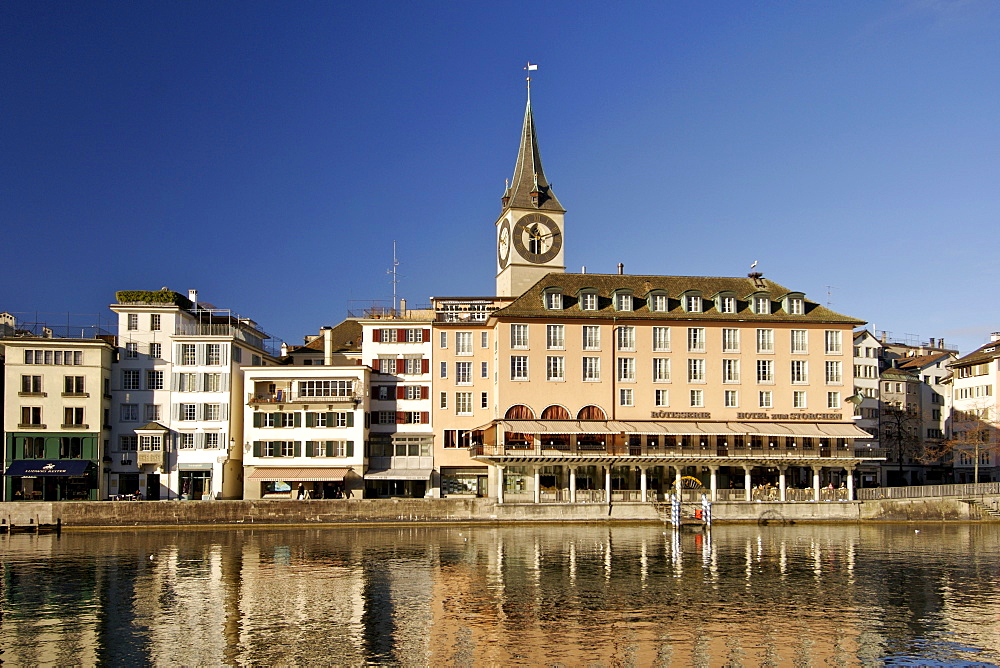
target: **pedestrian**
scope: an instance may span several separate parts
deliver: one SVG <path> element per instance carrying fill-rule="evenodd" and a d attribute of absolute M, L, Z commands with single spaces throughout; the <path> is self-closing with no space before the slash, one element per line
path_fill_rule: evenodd
<path fill-rule="evenodd" d="M 300 482 L 297 488 L 297 498 L 300 500 L 304 499 L 305 492 L 304 489 L 304 485 Z"/>

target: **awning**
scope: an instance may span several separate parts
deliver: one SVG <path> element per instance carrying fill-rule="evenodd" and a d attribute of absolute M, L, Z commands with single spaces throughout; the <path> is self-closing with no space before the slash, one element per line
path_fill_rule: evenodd
<path fill-rule="evenodd" d="M 850 424 L 833 423 L 829 424 L 820 424 L 816 425 L 828 436 L 842 438 L 871 438 L 874 436 L 861 429 L 855 424 Z"/>
<path fill-rule="evenodd" d="M 630 421 L 611 420 L 606 421 L 550 420 L 502 420 L 494 423 L 501 431 L 528 434 L 624 434 L 692 436 L 715 435 L 719 436 L 740 435 L 776 437 L 849 438 L 871 438 L 872 436 L 852 423 L 778 422 L 743 422 L 665 421 L 656 420 Z M 481 430 L 489 429 L 492 425 L 484 425 Z"/>
<path fill-rule="evenodd" d="M 618 433 L 622 430 L 614 428 L 614 423 L 605 421 L 548 420 L 506 420 L 498 423 L 502 431 L 508 432 L 537 434 L 541 433 L 560 434 L 603 434 Z"/>
<path fill-rule="evenodd" d="M 428 480 L 433 472 L 431 469 L 386 469 L 384 470 L 369 470 L 364 477 L 367 480 Z"/>
<path fill-rule="evenodd" d="M 19 476 L 80 477 L 85 475 L 92 462 L 88 460 L 19 460 L 12 462 L 5 473 L 6 476 Z"/>
<path fill-rule="evenodd" d="M 247 480 L 254 480 L 271 482 L 278 481 L 342 481 L 352 469 L 345 467 L 315 467 L 311 468 L 297 467 L 258 467 L 247 476 Z"/>

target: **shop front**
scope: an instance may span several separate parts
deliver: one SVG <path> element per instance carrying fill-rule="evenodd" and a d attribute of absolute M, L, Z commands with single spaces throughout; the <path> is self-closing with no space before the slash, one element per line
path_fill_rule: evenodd
<path fill-rule="evenodd" d="M 90 460 L 72 459 L 70 460 L 17 460 L 11 463 L 5 472 L 5 476 L 10 481 L 11 499 L 15 501 L 27 500 L 40 501 L 96 500 L 99 486 L 96 466 Z"/>
<path fill-rule="evenodd" d="M 212 463 L 191 463 L 189 464 L 181 464 L 178 470 L 180 495 L 181 500 L 209 500 L 214 498 L 213 490 Z"/>
<path fill-rule="evenodd" d="M 349 467 L 256 467 L 247 474 L 247 482 L 244 495 L 244 499 L 299 500 L 340 499 L 361 496 L 361 478 Z"/>

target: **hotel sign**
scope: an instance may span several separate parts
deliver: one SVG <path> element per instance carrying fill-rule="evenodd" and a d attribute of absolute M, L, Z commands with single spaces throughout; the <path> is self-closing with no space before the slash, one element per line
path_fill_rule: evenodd
<path fill-rule="evenodd" d="M 748 412 L 743 413 L 737 413 L 737 420 L 758 420 L 781 421 L 804 421 L 827 420 L 842 420 L 842 415 L 838 413 L 809 413 L 779 414 L 759 412 L 754 413 Z"/>

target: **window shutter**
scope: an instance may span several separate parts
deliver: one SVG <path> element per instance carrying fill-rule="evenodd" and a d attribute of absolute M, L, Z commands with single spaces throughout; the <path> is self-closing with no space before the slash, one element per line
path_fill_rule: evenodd
<path fill-rule="evenodd" d="M 429 412 L 421 412 L 420 415 L 420 423 L 423 424 L 428 424 L 429 422 Z"/>
<path fill-rule="evenodd" d="M 206 361 L 206 344 L 196 344 L 196 363 L 199 365 L 204 365 Z"/>
<path fill-rule="evenodd" d="M 262 414 L 259 412 L 253 412 L 253 427 L 257 428 L 261 427 L 262 421 Z"/>
<path fill-rule="evenodd" d="M 326 423 L 327 427 L 331 427 L 335 425 L 335 412 L 326 412 Z"/>
<path fill-rule="evenodd" d="M 401 411 L 397 411 L 396 414 L 396 420 L 397 424 L 405 424 L 405 413 Z"/>
<path fill-rule="evenodd" d="M 230 416 L 229 415 L 229 404 L 222 404 L 220 413 L 222 420 L 228 420 Z"/>
<path fill-rule="evenodd" d="M 313 427 L 315 422 L 313 413 L 307 412 L 306 415 L 306 422 L 305 426 L 308 428 L 309 427 Z"/>
<path fill-rule="evenodd" d="M 229 344 L 220 344 L 220 364 L 226 365 L 229 358 Z"/>
<path fill-rule="evenodd" d="M 354 425 L 354 413 L 349 411 L 346 415 L 346 423 L 347 427 L 353 427 Z"/>
<path fill-rule="evenodd" d="M 378 359 L 374 359 L 371 363 L 371 366 L 374 372 L 379 373 L 380 371 L 380 363 Z"/>
<path fill-rule="evenodd" d="M 431 330 L 429 329 L 423 329 L 422 332 L 421 342 L 429 342 L 430 340 L 431 334 Z"/>
<path fill-rule="evenodd" d="M 407 329 L 397 329 L 397 342 L 405 342 L 407 339 Z"/>
<path fill-rule="evenodd" d="M 181 412 L 180 404 L 174 403 L 176 404 L 172 404 L 172 417 L 175 421 L 180 420 L 180 416 Z"/>
<path fill-rule="evenodd" d="M 372 338 L 373 342 L 381 342 L 381 331 L 379 328 L 375 328 L 372 332 Z"/>
<path fill-rule="evenodd" d="M 171 373 L 171 390 L 176 392 L 180 390 L 179 385 L 179 381 L 180 375 L 177 373 Z"/>
<path fill-rule="evenodd" d="M 396 385 L 396 399 L 405 399 L 406 389 L 403 385 Z"/>
<path fill-rule="evenodd" d="M 229 391 L 230 387 L 230 374 L 222 374 L 220 385 L 220 391 Z"/>
<path fill-rule="evenodd" d="M 174 351 L 173 364 L 182 364 L 182 344 L 174 344 Z"/>
<path fill-rule="evenodd" d="M 253 457 L 261 457 L 261 441 L 253 441 Z"/>
<path fill-rule="evenodd" d="M 425 358 L 421 358 L 421 374 L 425 374 L 429 373 L 429 359 Z"/>
<path fill-rule="evenodd" d="M 305 457 L 311 457 L 315 456 L 315 450 L 316 442 L 312 441 L 305 441 Z"/>
<path fill-rule="evenodd" d="M 293 413 L 293 427 L 301 427 L 301 414 L 300 412 L 297 412 Z"/>
<path fill-rule="evenodd" d="M 346 441 L 345 448 L 345 457 L 354 457 L 354 441 Z"/>
<path fill-rule="evenodd" d="M 294 441 L 293 446 L 293 457 L 300 457 L 301 455 L 302 441 Z"/>
<path fill-rule="evenodd" d="M 429 398 L 429 393 L 430 389 L 429 386 L 421 386 L 420 391 L 420 397 L 425 400 Z"/>
<path fill-rule="evenodd" d="M 201 432 L 195 434 L 195 447 L 201 449 L 205 448 L 205 434 Z"/>

